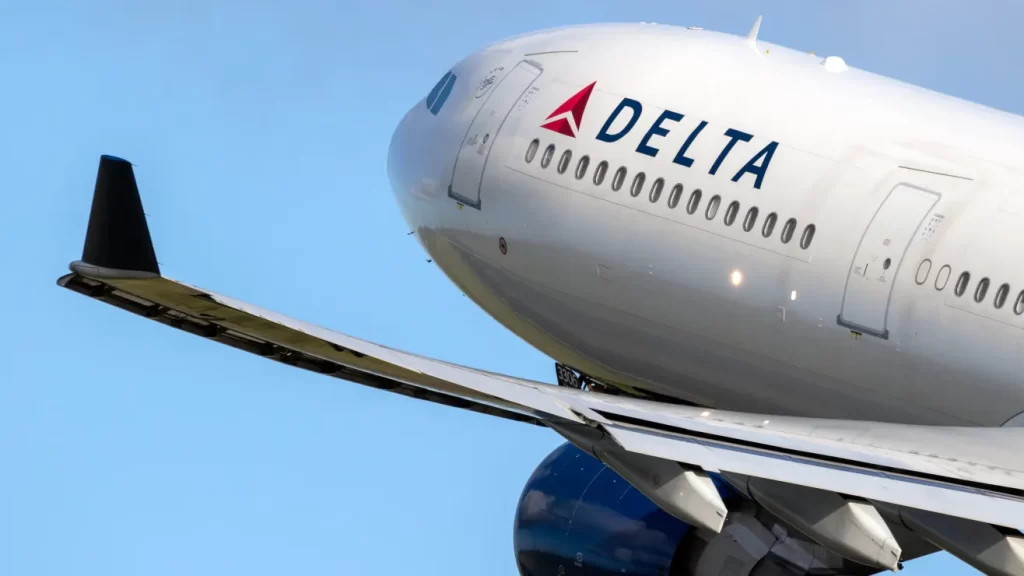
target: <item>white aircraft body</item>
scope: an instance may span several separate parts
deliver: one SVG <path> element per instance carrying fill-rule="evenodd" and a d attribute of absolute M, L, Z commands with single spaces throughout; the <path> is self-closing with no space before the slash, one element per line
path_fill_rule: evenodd
<path fill-rule="evenodd" d="M 101 160 L 85 251 L 59 284 L 170 325 L 277 360 L 418 398 L 551 427 L 674 519 L 686 523 L 703 543 L 688 565 L 673 559 L 671 574 L 851 574 L 898 568 L 901 562 L 942 548 L 988 574 L 1024 574 L 1024 435 L 1017 426 L 1024 422 L 1024 273 L 1013 265 L 1024 259 L 1024 118 L 853 69 L 841 59 L 799 52 L 756 39 L 759 21 L 745 38 L 698 29 L 645 24 L 576 26 L 527 34 L 494 44 L 458 62 L 400 121 L 388 152 L 388 174 L 404 215 L 429 256 L 463 292 L 497 321 L 557 361 L 559 387 L 416 356 L 318 327 L 160 276 L 130 163 L 110 156 Z M 547 546 L 552 562 L 518 553 L 528 538 L 517 533 L 517 563 L 522 574 L 603 574 L 591 558 L 604 552 L 593 542 L 584 554 L 566 543 Z M 721 534 L 742 529 L 757 545 L 724 544 Z M 526 526 L 534 490 L 525 490 L 518 525 Z M 634 558 L 626 567 L 638 574 L 646 570 Z M 767 572 L 766 557 L 784 568 Z"/>

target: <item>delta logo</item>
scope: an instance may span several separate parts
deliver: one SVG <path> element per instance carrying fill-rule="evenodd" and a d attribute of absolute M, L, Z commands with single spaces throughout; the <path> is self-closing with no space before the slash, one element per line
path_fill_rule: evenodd
<path fill-rule="evenodd" d="M 583 88 L 555 109 L 545 120 L 541 127 L 571 138 L 578 137 L 585 110 L 597 81 Z M 611 113 L 596 136 L 597 140 L 614 144 L 632 131 L 640 119 L 643 109 L 641 102 L 630 98 L 623 98 Z M 684 118 L 684 114 L 665 109 L 647 130 L 635 151 L 650 157 L 657 157 L 661 151 L 651 140 L 668 136 L 672 129 L 672 124 L 677 123 Z M 754 154 L 731 178 L 731 182 L 739 182 L 745 174 L 753 175 L 753 188 L 760 189 L 779 142 L 772 141 Z M 728 156 L 742 143 L 749 143 L 755 135 L 728 127 L 723 134 L 727 139 L 709 171 L 709 175 L 716 175 Z M 701 120 L 691 131 L 672 158 L 673 163 L 690 169 L 695 160 L 687 155 L 692 145 L 708 125 L 707 121 Z M 610 132 L 614 122 L 624 114 L 630 115 L 624 126 L 615 133 Z"/>
<path fill-rule="evenodd" d="M 588 101 L 595 85 L 596 80 L 578 92 L 563 103 L 550 114 L 541 127 L 575 139 L 578 133 Z"/>

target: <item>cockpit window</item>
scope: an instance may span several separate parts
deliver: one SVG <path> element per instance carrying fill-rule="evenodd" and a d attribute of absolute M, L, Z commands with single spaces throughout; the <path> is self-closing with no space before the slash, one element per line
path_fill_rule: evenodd
<path fill-rule="evenodd" d="M 449 95 L 456 80 L 456 75 L 449 71 L 443 76 L 433 88 L 427 97 L 426 102 L 426 106 L 432 114 L 436 115 L 444 104 Z"/>

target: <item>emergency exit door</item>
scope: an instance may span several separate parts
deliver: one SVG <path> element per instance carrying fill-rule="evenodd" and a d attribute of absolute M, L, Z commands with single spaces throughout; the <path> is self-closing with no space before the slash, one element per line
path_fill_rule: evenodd
<path fill-rule="evenodd" d="M 849 269 L 841 311 L 838 320 L 840 324 L 863 333 L 888 339 L 887 316 L 893 285 L 909 246 L 922 222 L 938 200 L 940 195 L 906 184 L 899 184 L 894 188 L 875 214 L 863 236 Z"/>
<path fill-rule="evenodd" d="M 470 207 L 480 208 L 480 190 L 482 183 L 484 170 L 492 147 L 507 117 L 520 98 L 542 72 L 538 64 L 524 60 L 519 62 L 499 82 L 490 92 L 487 99 L 474 118 L 464 138 L 455 163 L 453 176 L 448 191 L 449 196 Z"/>

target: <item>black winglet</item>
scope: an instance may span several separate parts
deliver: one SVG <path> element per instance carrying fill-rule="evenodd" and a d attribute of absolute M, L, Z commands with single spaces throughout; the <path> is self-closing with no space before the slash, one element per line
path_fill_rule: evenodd
<path fill-rule="evenodd" d="M 127 160 L 103 154 L 100 160 L 88 227 L 82 258 L 83 263 L 103 269 L 149 273 L 159 275 L 159 269 L 132 166 Z"/>

